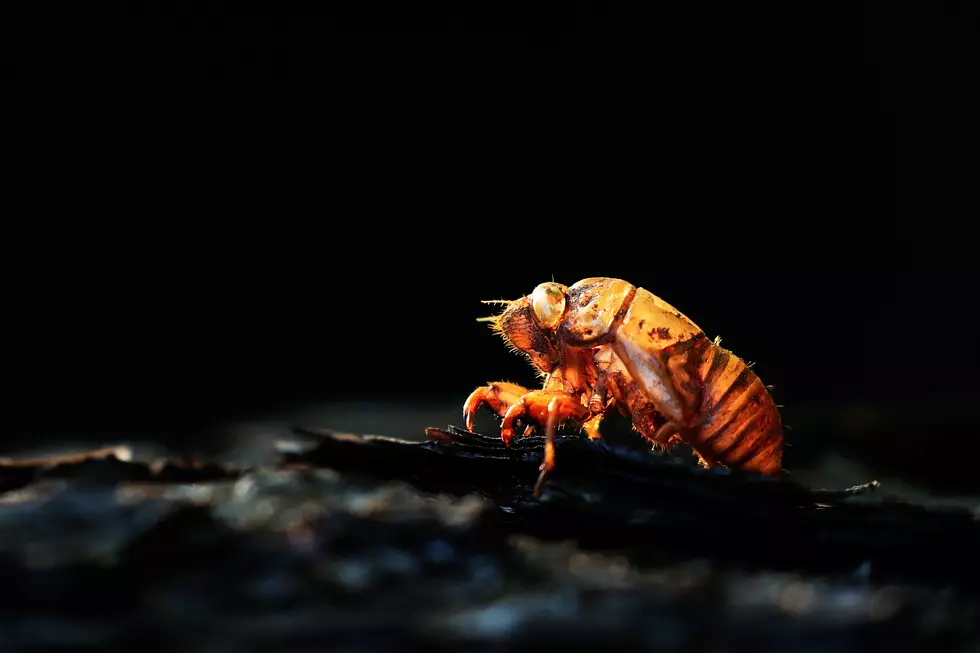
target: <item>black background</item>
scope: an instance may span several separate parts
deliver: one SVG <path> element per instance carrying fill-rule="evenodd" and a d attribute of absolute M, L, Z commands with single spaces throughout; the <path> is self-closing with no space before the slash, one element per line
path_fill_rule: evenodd
<path fill-rule="evenodd" d="M 533 383 L 531 369 L 474 319 L 489 312 L 478 300 L 521 296 L 551 277 L 568 285 L 586 276 L 619 276 L 661 295 L 749 361 L 787 407 L 799 463 L 823 439 L 940 484 L 953 472 L 961 485 L 975 485 L 978 386 L 975 239 L 977 14 L 967 3 L 933 3 L 912 9 L 886 2 L 836 8 L 675 6 L 637 17 L 600 3 L 359 4 L 137 3 L 109 18 L 51 19 L 23 40 L 19 60 L 27 89 L 12 96 L 24 119 L 12 122 L 19 140 L 7 223 L 4 348 L 9 446 L 87 437 L 157 437 L 179 445 L 224 422 L 305 403 L 352 399 L 460 403 L 476 385 L 502 378 Z M 796 413 L 837 415 L 857 405 L 879 417 L 844 438 Z"/>

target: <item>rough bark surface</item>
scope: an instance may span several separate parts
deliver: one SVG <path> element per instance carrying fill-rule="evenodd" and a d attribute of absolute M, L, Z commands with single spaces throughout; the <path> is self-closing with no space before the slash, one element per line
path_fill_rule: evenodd
<path fill-rule="evenodd" d="M 379 651 L 477 650 L 484 651 L 629 647 L 673 651 L 864 651 L 871 645 L 890 651 L 936 650 L 977 652 L 980 632 L 980 577 L 975 559 L 980 548 L 980 522 L 970 510 L 936 510 L 874 497 L 874 485 L 842 491 L 808 489 L 792 483 L 688 466 L 668 457 L 629 451 L 575 437 L 559 437 L 557 467 L 540 502 L 530 499 L 541 454 L 540 438 L 523 438 L 506 450 L 498 438 L 453 429 L 430 429 L 428 442 L 417 443 L 297 429 L 295 440 L 282 443 L 280 464 L 258 469 L 121 460 L 113 450 L 69 459 L 0 462 L 0 603 L 0 650 Z"/>

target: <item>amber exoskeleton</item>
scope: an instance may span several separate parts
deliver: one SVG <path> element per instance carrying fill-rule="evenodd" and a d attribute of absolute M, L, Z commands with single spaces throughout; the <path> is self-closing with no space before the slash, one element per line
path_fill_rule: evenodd
<path fill-rule="evenodd" d="M 681 441 L 691 446 L 706 467 L 719 465 L 771 475 L 781 472 L 783 436 L 781 417 L 767 388 L 745 362 L 707 337 L 697 325 L 671 305 L 646 290 L 615 278 L 588 278 L 568 287 L 554 282 L 539 284 L 530 295 L 504 303 L 503 313 L 486 318 L 512 349 L 524 353 L 545 379 L 541 390 L 532 390 L 508 382 L 494 382 L 475 390 L 464 403 L 466 426 L 472 431 L 474 414 L 484 403 L 502 417 L 501 436 L 509 446 L 517 423 L 526 424 L 525 435 L 539 425 L 545 428 L 546 446 L 535 496 L 555 463 L 554 435 L 557 425 L 570 421 L 581 426 L 590 438 L 598 438 L 601 421 L 613 406 L 629 417 L 639 434 L 658 445 Z"/>

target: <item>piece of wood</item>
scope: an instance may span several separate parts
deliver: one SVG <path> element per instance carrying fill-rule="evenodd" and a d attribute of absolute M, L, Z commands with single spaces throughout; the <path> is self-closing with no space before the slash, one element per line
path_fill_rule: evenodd
<path fill-rule="evenodd" d="M 130 460 L 131 452 L 125 447 L 109 448 L 71 454 L 20 459 L 0 459 L 0 493 L 19 489 L 41 480 L 52 479 L 74 479 L 81 478 L 104 483 L 127 482 L 150 482 L 195 483 L 237 478 L 244 470 L 235 467 L 211 463 L 199 464 L 192 461 L 176 461 L 164 459 L 150 461 Z"/>
<path fill-rule="evenodd" d="M 618 448 L 576 436 L 558 436 L 557 466 L 539 502 L 530 497 L 542 456 L 542 437 L 517 438 L 508 450 L 498 438 L 453 428 L 428 430 L 428 442 L 416 443 L 381 437 L 361 437 L 294 428 L 307 445 L 283 445 L 283 464 L 322 466 L 345 472 L 406 481 L 425 491 L 484 494 L 500 506 L 500 526 L 547 539 L 574 539 L 584 548 L 628 550 L 640 555 L 686 558 L 701 557 L 751 568 L 770 568 L 815 573 L 850 573 L 858 570 L 872 578 L 931 582 L 976 588 L 980 577 L 976 558 L 980 549 L 980 521 L 967 509 L 930 509 L 907 502 L 861 497 L 879 486 L 874 482 L 843 490 L 810 489 L 786 480 L 724 470 L 692 467 L 673 457 Z"/>

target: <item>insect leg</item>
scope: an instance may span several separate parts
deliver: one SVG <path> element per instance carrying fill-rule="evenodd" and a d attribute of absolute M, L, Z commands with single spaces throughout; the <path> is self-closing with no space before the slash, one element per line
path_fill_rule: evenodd
<path fill-rule="evenodd" d="M 544 458 L 539 468 L 540 474 L 533 491 L 535 499 L 539 499 L 542 487 L 548 475 L 555 468 L 555 436 L 558 423 L 570 418 L 580 421 L 588 419 L 591 413 L 588 408 L 582 405 L 574 396 L 567 394 L 561 394 L 551 398 L 546 409 L 546 425 Z"/>
<path fill-rule="evenodd" d="M 463 411 L 467 430 L 472 431 L 475 414 L 482 405 L 486 404 L 499 415 L 503 417 L 511 407 L 519 401 L 522 396 L 528 394 L 529 390 L 516 384 L 501 381 L 490 383 L 473 391 L 465 402 Z"/>
<path fill-rule="evenodd" d="M 614 398 L 610 397 L 607 403 L 607 388 L 606 390 L 607 381 L 604 373 L 599 373 L 594 390 L 588 401 L 588 407 L 593 417 L 586 422 L 582 427 L 590 439 L 601 439 L 599 428 L 607 408 L 614 402 Z"/>
<path fill-rule="evenodd" d="M 590 419 L 583 425 L 583 429 L 589 438 L 591 440 L 602 439 L 600 431 L 600 425 L 604 415 L 603 413 L 599 413 Z"/>
<path fill-rule="evenodd" d="M 680 426 L 675 422 L 669 421 L 659 427 L 652 437 L 653 441 L 659 444 L 664 445 L 680 432 Z"/>
<path fill-rule="evenodd" d="M 547 421 L 550 402 L 556 398 L 560 399 L 558 406 L 559 413 L 558 418 L 562 423 L 570 417 L 582 423 L 593 415 L 575 396 L 562 391 L 548 390 L 538 390 L 529 392 L 523 396 L 506 411 L 501 425 L 501 437 L 508 446 L 514 435 L 515 422 L 520 419 L 529 425 L 524 435 L 531 433 L 533 424 L 545 425 Z"/>
<path fill-rule="evenodd" d="M 675 422 L 669 421 L 661 426 L 653 436 L 654 441 L 658 443 L 666 449 L 669 445 L 680 444 L 685 441 L 680 436 L 681 427 Z M 696 450 L 694 452 L 697 457 L 700 467 L 709 468 L 715 467 L 715 464 L 706 458 Z"/>
<path fill-rule="evenodd" d="M 583 429 L 591 440 L 602 439 L 599 428 L 607 412 L 615 405 L 623 416 L 629 415 L 627 404 L 620 402 L 622 398 L 614 380 L 605 372 L 599 372 L 591 395 L 587 405 L 592 417 L 584 423 Z"/>
<path fill-rule="evenodd" d="M 540 498 L 542 488 L 547 476 L 555 466 L 555 446 L 554 442 L 557 423 L 558 409 L 558 399 L 557 397 L 549 403 L 548 412 L 548 418 L 546 428 L 546 434 L 544 459 L 539 468 L 539 476 L 533 490 L 533 496 L 536 500 Z"/>
<path fill-rule="evenodd" d="M 505 445 L 509 447 L 510 443 L 514 436 L 514 423 L 519 419 L 524 417 L 528 411 L 527 402 L 522 398 L 512 405 L 506 410 L 501 427 L 501 437 Z"/>

